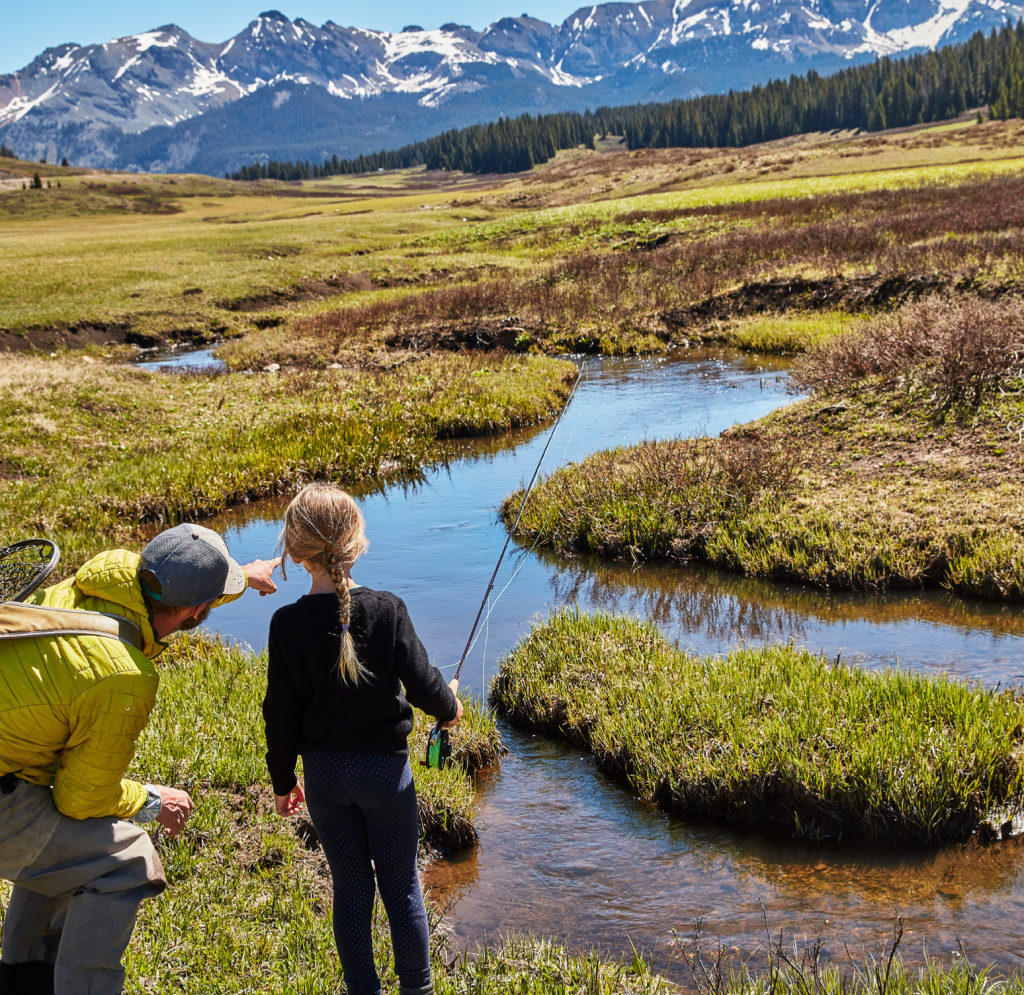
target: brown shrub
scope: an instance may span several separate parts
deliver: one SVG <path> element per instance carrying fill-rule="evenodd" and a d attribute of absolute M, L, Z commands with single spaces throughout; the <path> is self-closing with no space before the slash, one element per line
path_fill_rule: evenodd
<path fill-rule="evenodd" d="M 985 395 L 1024 377 L 1024 310 L 1019 300 L 985 301 L 975 297 L 951 300 L 932 297 L 878 318 L 805 354 L 792 373 L 796 386 L 825 393 L 855 393 L 868 378 L 887 387 L 923 385 L 934 387 L 938 410 L 944 411 L 954 407 L 978 407 Z"/>

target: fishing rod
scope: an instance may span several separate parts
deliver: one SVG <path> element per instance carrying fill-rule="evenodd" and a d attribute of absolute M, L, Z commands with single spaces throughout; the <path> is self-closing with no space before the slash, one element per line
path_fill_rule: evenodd
<path fill-rule="evenodd" d="M 571 401 L 584 374 L 582 368 L 553 425 L 549 436 L 524 493 L 522 501 L 515 519 L 509 531 L 489 581 L 457 668 L 453 683 L 456 686 L 452 689 L 457 693 L 459 677 L 468 654 L 473 644 L 473 639 L 482 616 L 505 554 L 514 535 L 525 510 L 526 504 L 561 420 Z M 420 762 L 422 766 L 444 768 L 451 755 L 449 732 L 438 722 L 431 731 L 428 740 L 425 760 Z"/>

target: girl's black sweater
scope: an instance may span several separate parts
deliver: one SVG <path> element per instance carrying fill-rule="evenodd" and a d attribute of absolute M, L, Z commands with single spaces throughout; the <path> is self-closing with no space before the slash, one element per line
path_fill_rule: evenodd
<path fill-rule="evenodd" d="M 275 794 L 286 795 L 296 783 L 295 766 L 298 755 L 305 752 L 353 752 L 408 757 L 407 738 L 413 727 L 413 705 L 444 722 L 456 717 L 456 699 L 440 672 L 431 665 L 401 599 L 390 593 L 357 586 L 351 593 L 350 630 L 358 659 L 371 674 L 356 685 L 341 682 L 337 673 L 341 630 L 335 594 L 304 595 L 297 602 L 279 609 L 272 618 L 269 637 L 268 687 L 263 706 L 268 751 L 266 756 Z"/>

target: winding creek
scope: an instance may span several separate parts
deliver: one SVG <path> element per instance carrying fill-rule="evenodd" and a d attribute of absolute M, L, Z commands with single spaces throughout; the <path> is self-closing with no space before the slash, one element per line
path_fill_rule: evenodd
<path fill-rule="evenodd" d="M 1010 967 L 1024 967 L 1024 850 L 1016 842 L 936 848 L 848 845 L 824 847 L 672 817 L 639 802 L 597 770 L 585 753 L 560 742 L 503 728 L 510 756 L 478 778 L 480 844 L 431 865 L 425 875 L 436 897 L 458 899 L 452 913 L 458 937 L 472 946 L 514 928 L 558 937 L 578 951 L 597 945 L 607 954 L 632 956 L 632 945 L 652 952 L 655 969 L 665 970 L 672 952 L 670 930 L 686 934 L 691 914 L 704 915 L 706 937 L 749 954 L 763 936 L 762 901 L 775 932 L 825 936 L 832 957 L 873 953 L 891 930 L 893 902 L 906 916 L 905 956 L 919 962 L 925 945 L 930 955 L 950 959 L 959 934 L 972 957 Z M 518 551 L 502 568 L 496 591 L 519 569 L 467 663 L 462 682 L 481 693 L 502 653 L 549 607 L 570 603 L 653 618 L 671 636 L 701 652 L 721 652 L 738 641 L 788 640 L 872 667 L 891 665 L 950 672 L 992 684 L 1024 679 L 1024 611 L 1006 605 L 958 601 L 940 592 L 907 592 L 885 596 L 849 595 L 749 580 L 701 567 L 632 566 Z M 466 444 L 464 457 L 425 479 L 359 489 L 372 547 L 354 573 L 361 583 L 393 590 L 405 599 L 422 639 L 440 667 L 457 659 L 505 534 L 494 513 L 497 502 L 531 472 L 547 433 L 540 429 Z M 601 448 L 675 434 L 715 433 L 786 403 L 784 362 L 707 349 L 650 360 L 590 360 L 588 375 L 552 446 L 546 469 Z M 234 555 L 242 559 L 272 555 L 283 504 L 270 502 L 237 509 L 218 520 Z M 305 592 L 296 570 L 273 601 L 249 598 L 217 611 L 216 628 L 224 635 L 262 648 L 271 609 Z M 684 969 L 676 962 L 666 972 L 680 978 Z"/>

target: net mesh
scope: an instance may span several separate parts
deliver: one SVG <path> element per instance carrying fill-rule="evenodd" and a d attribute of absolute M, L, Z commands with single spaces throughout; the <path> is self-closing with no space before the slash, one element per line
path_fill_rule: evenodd
<path fill-rule="evenodd" d="M 55 562 L 56 546 L 47 540 L 38 540 L 14 545 L 0 550 L 0 602 L 15 600 L 28 594 L 48 575 Z"/>

